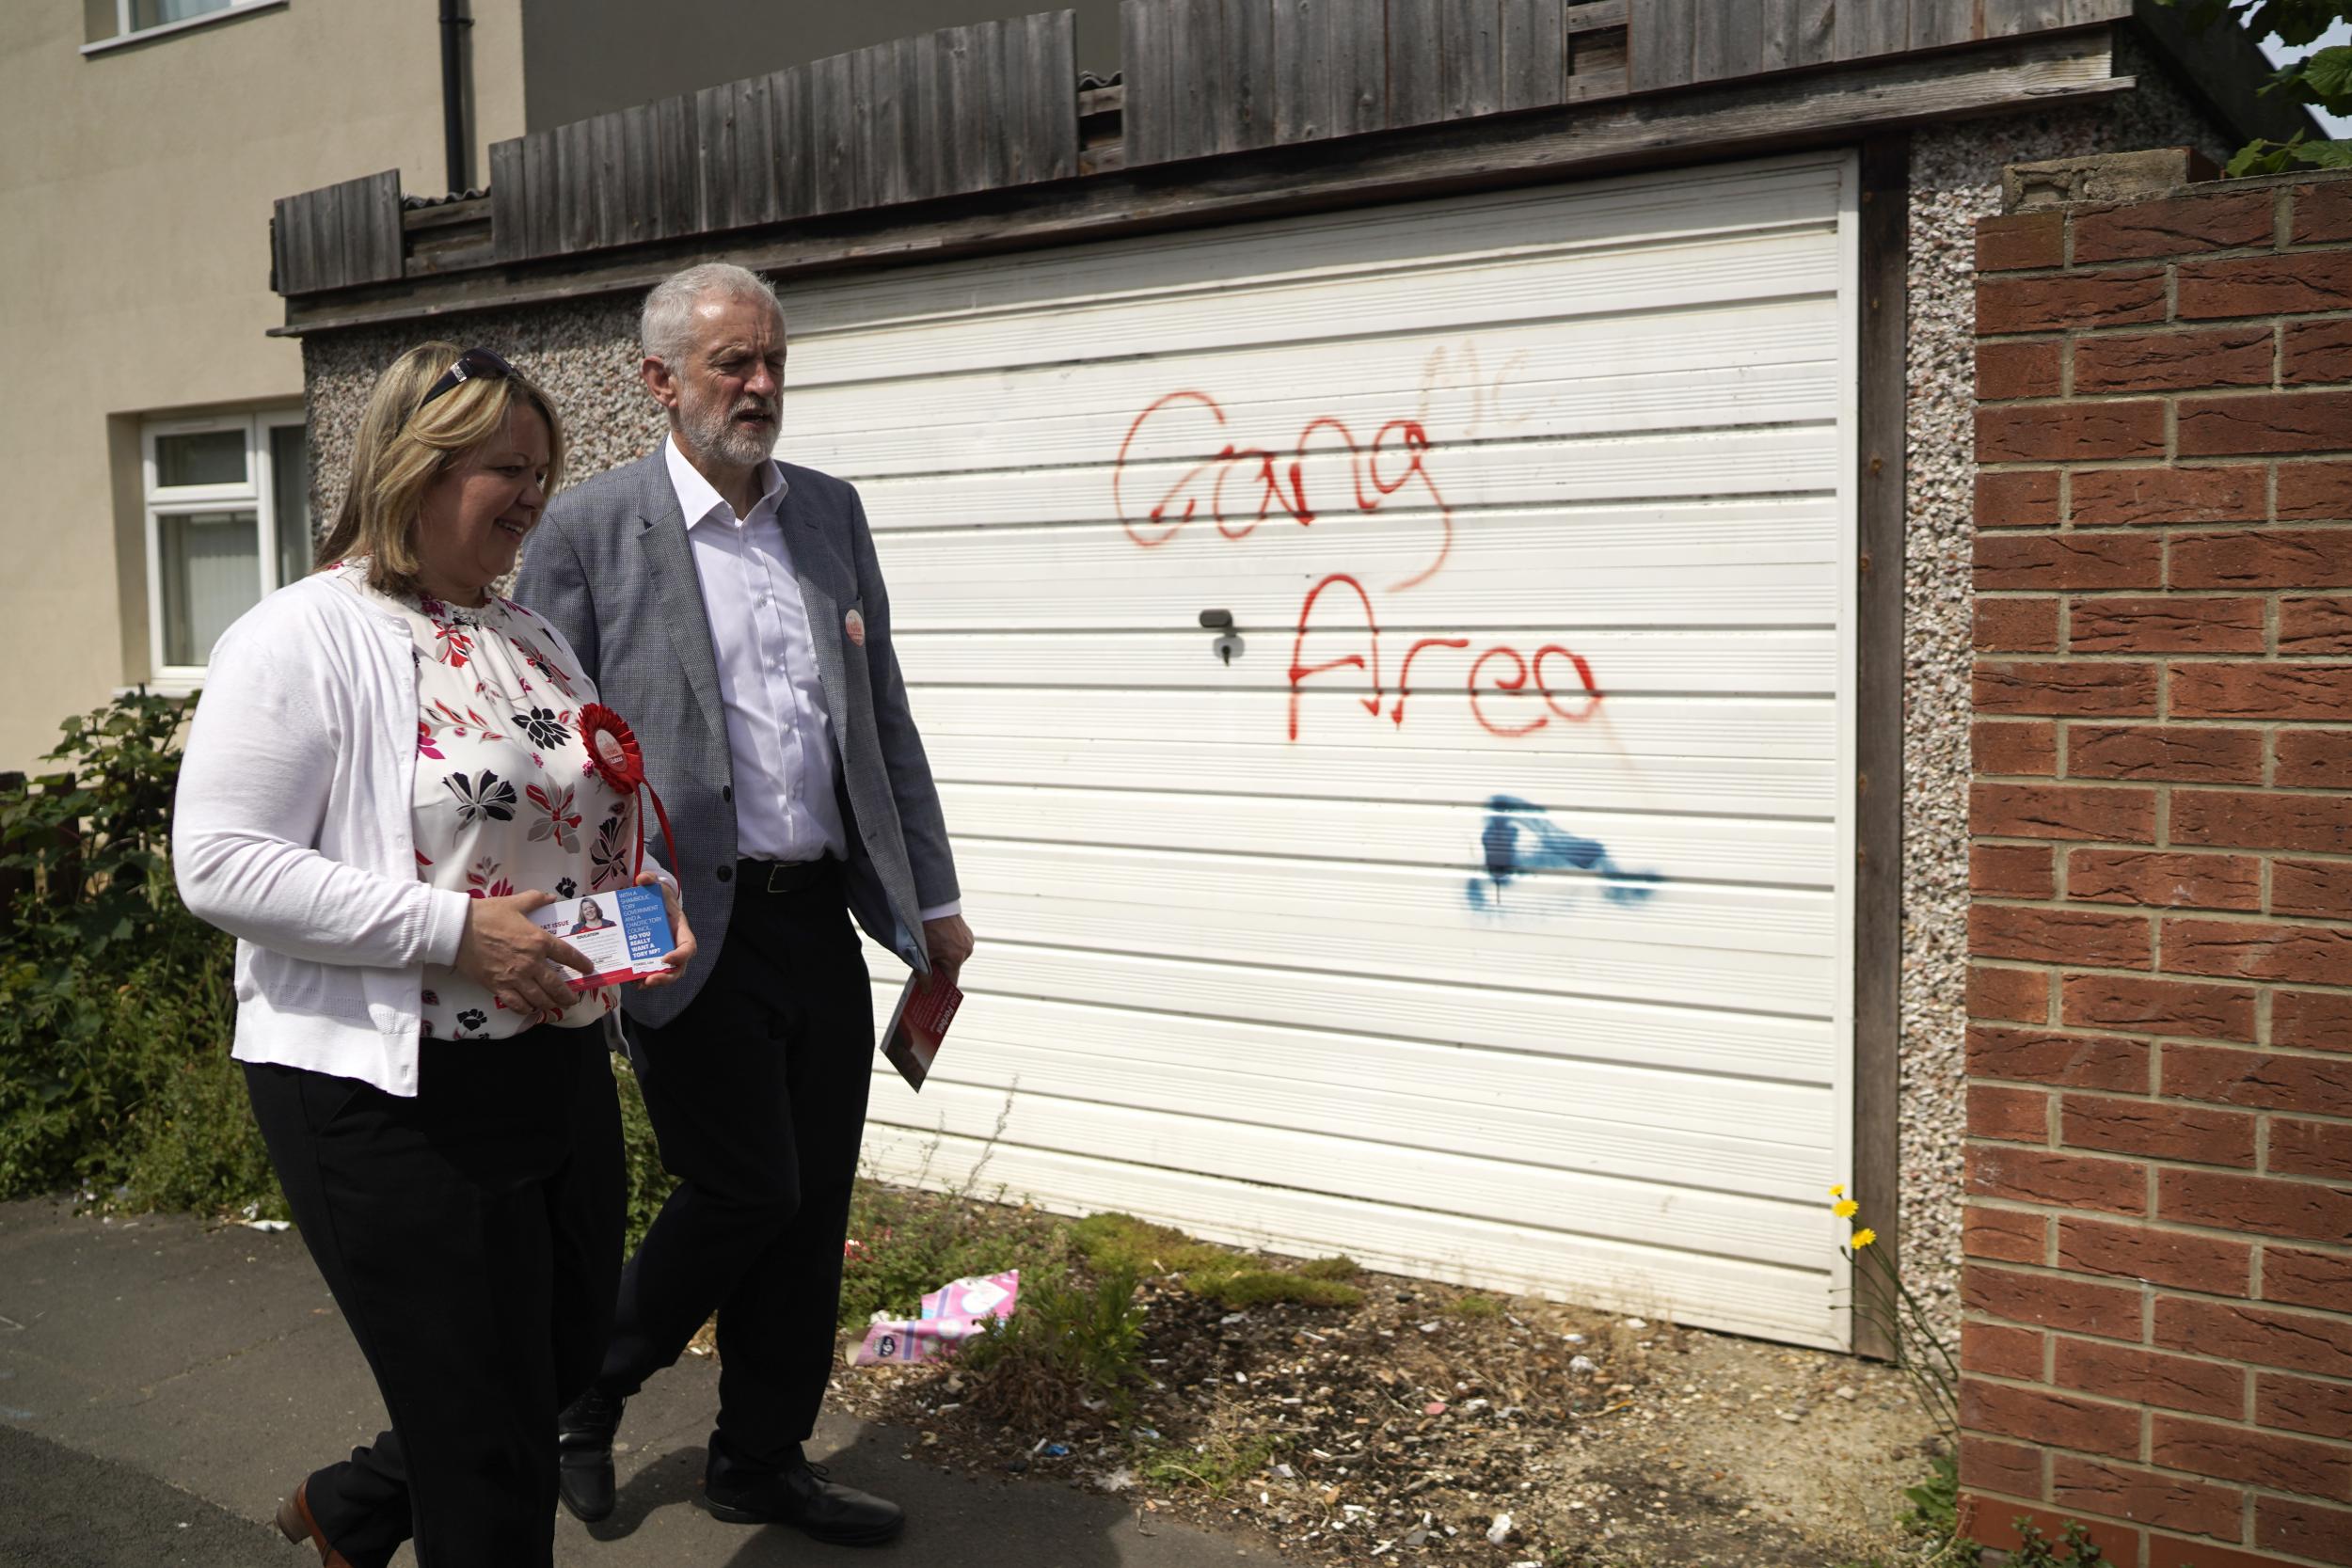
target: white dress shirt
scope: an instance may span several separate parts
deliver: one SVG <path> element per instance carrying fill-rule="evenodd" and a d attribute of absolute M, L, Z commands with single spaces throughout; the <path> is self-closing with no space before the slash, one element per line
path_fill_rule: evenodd
<path fill-rule="evenodd" d="M 747 517 L 740 517 L 671 439 L 663 445 L 667 470 L 684 516 L 711 633 L 732 764 L 739 852 L 745 858 L 790 862 L 848 857 L 848 837 L 835 790 L 837 755 L 808 620 L 779 513 L 789 485 L 776 462 L 763 463 L 757 477 L 761 493 Z M 960 901 L 920 911 L 925 922 L 960 912 Z"/>

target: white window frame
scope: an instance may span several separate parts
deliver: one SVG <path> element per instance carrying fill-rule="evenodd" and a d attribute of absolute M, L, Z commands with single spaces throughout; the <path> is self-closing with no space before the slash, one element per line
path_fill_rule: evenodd
<path fill-rule="evenodd" d="M 276 429 L 304 426 L 306 414 L 299 406 L 242 414 L 151 419 L 142 429 L 142 459 L 151 689 L 167 695 L 188 695 L 201 689 L 207 666 L 166 663 L 164 584 L 161 567 L 161 523 L 165 517 L 198 513 L 249 509 L 255 515 L 259 595 L 265 595 L 278 588 L 278 543 L 281 520 L 277 518 L 271 434 Z M 158 441 L 165 436 L 238 431 L 245 440 L 246 477 L 245 483 L 165 486 L 159 483 Z M 308 528 L 307 517 L 292 525 Z"/>
<path fill-rule="evenodd" d="M 232 0 L 231 4 L 199 15 L 135 31 L 131 25 L 132 0 L 116 0 L 118 29 L 117 35 L 80 46 L 81 55 L 87 56 L 214 24 L 244 13 L 283 8 L 290 0 Z"/>

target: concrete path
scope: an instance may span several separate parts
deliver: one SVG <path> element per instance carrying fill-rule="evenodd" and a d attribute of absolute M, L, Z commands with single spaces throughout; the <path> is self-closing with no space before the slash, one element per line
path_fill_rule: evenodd
<path fill-rule="evenodd" d="M 367 1370 L 296 1235 L 232 1227 L 210 1232 L 182 1217 L 97 1222 L 50 1201 L 0 1205 L 0 1568 L 298 1568 L 309 1560 L 267 1525 L 281 1495 L 310 1469 L 373 1434 L 384 1419 Z M 694 1506 L 715 1401 L 715 1366 L 692 1358 L 655 1380 L 630 1406 L 622 1433 L 620 1505 L 613 1518 L 592 1532 L 560 1513 L 555 1560 L 564 1568 L 775 1568 L 789 1564 L 894 1564 L 951 1559 L 965 1568 L 1194 1568 L 1278 1560 L 1267 1547 L 1161 1522 L 1146 1524 L 1116 1501 L 1049 1481 L 978 1481 L 902 1457 L 912 1433 L 828 1417 L 810 1450 L 842 1479 L 902 1501 L 911 1523 L 901 1541 L 882 1549 L 825 1548 L 788 1529 L 722 1525 Z"/>

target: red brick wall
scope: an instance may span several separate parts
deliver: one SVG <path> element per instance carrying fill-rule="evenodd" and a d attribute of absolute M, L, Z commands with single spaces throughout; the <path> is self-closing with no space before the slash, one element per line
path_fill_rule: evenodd
<path fill-rule="evenodd" d="M 1979 228 L 1978 525 L 1963 1477 L 1973 1534 L 2006 1546 L 2016 1515 L 2083 1519 L 2120 1563 L 2155 1568 L 2352 1563 L 2352 181 L 2202 186 L 2135 203 L 2028 209 Z"/>

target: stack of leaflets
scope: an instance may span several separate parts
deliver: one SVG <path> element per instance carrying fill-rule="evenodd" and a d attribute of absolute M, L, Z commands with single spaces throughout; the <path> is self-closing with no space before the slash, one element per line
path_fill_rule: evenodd
<path fill-rule="evenodd" d="M 919 974 L 910 974 L 894 1011 L 882 1048 L 883 1053 L 914 1089 L 920 1090 L 964 994 L 954 984 L 936 976 L 927 979 Z"/>
<path fill-rule="evenodd" d="M 675 946 L 661 888 L 655 886 L 629 886 L 552 904 L 532 912 L 531 919 L 577 949 L 596 966 L 593 974 L 579 975 L 566 972 L 567 982 L 574 990 L 584 990 L 642 979 L 664 972 L 663 959 Z"/>

